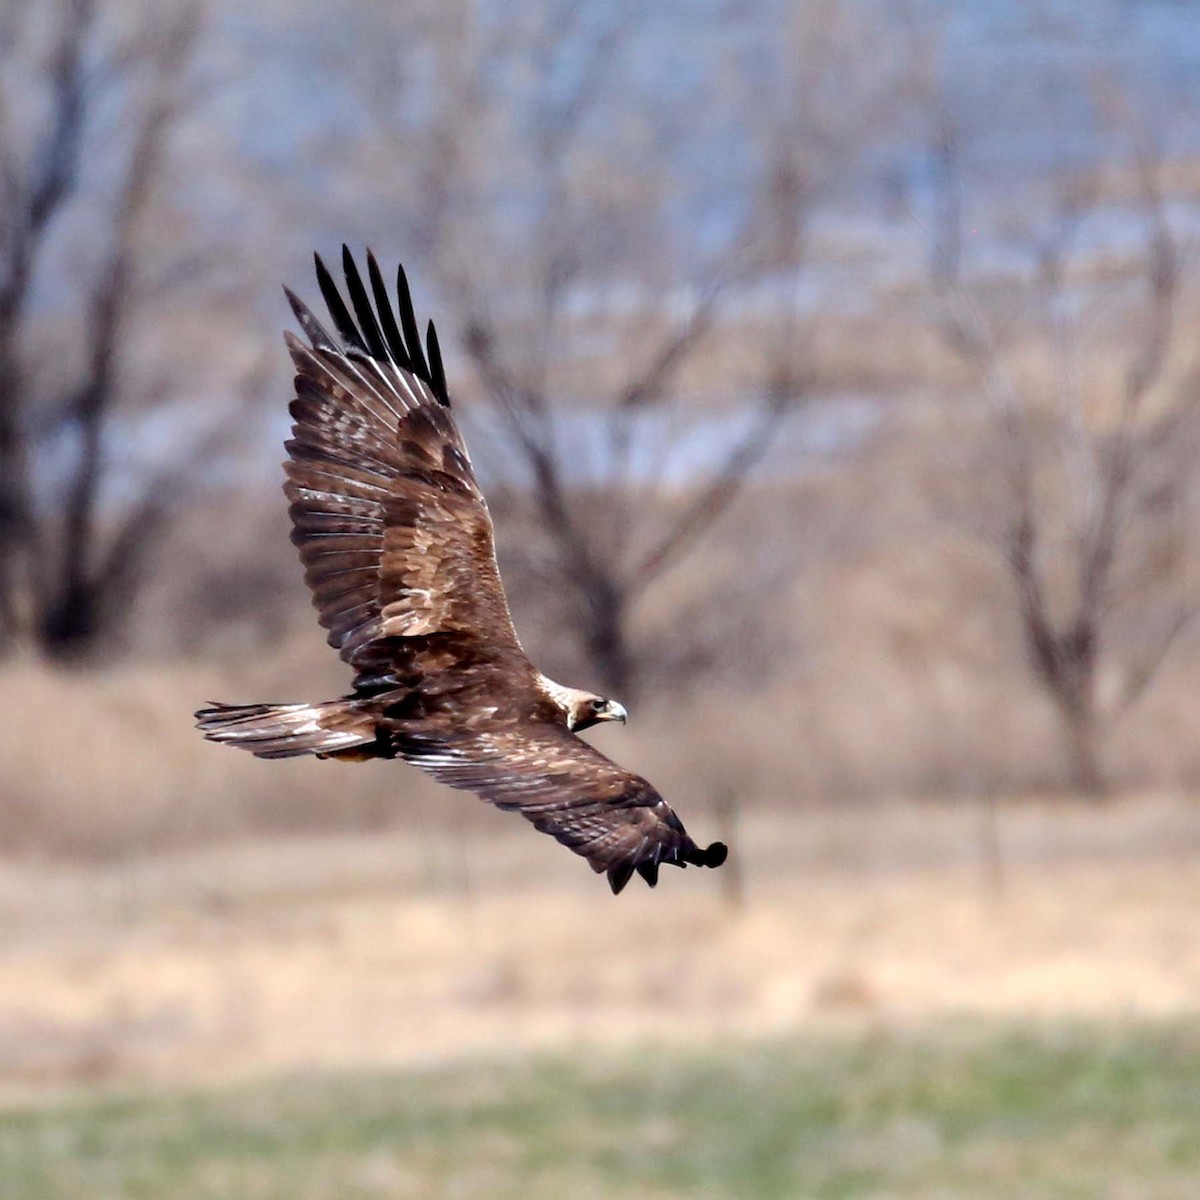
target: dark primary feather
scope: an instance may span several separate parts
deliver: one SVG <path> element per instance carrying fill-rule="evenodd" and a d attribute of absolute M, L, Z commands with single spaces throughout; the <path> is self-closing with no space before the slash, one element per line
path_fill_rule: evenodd
<path fill-rule="evenodd" d="M 358 327 L 366 344 L 366 349 L 371 356 L 380 361 L 388 359 L 388 349 L 355 263 L 347 247 L 343 245 L 343 271 Z"/>
<path fill-rule="evenodd" d="M 432 382 L 428 366 L 422 353 L 420 337 L 407 276 L 402 265 L 397 266 L 397 288 L 400 317 L 406 343 L 409 349 L 410 360 L 414 371 Z M 443 380 L 442 389 L 435 388 L 435 393 L 444 403 L 448 403 Z"/>
<path fill-rule="evenodd" d="M 366 345 L 347 308 L 332 278 L 319 255 L 314 253 L 314 262 L 319 286 L 331 318 L 343 342 L 347 347 L 366 352 Z"/>
<path fill-rule="evenodd" d="M 337 345 L 325 329 L 312 313 L 286 285 L 284 291 L 292 310 L 306 335 L 314 348 L 337 352 Z"/>
<path fill-rule="evenodd" d="M 412 370 L 413 363 L 397 325 L 396 320 L 381 272 L 374 255 L 368 252 L 368 272 L 378 314 L 390 355 L 397 366 Z"/>
<path fill-rule="evenodd" d="M 449 401 L 444 370 L 439 342 L 434 324 L 430 320 L 427 331 L 427 340 L 429 352 L 431 374 L 430 379 L 435 395 L 439 396 L 444 404 L 448 405 Z"/>
<path fill-rule="evenodd" d="M 322 705 L 215 706 L 199 714 L 205 735 L 266 757 L 311 752 L 330 757 L 402 757 L 444 782 L 514 811 L 582 856 L 619 892 L 636 871 L 653 888 L 660 864 L 717 866 L 726 852 L 718 842 L 702 851 L 655 789 L 574 736 L 516 639 L 495 558 L 492 523 L 451 410 L 439 342 L 431 321 L 423 349 L 405 272 L 398 269 L 395 308 L 374 255 L 367 255 L 367 284 L 344 247 L 345 298 L 319 256 L 315 271 L 337 338 L 290 291 L 286 293 L 308 342 L 286 335 L 297 373 L 285 491 L 305 577 L 330 642 L 357 672 L 354 695 Z"/>

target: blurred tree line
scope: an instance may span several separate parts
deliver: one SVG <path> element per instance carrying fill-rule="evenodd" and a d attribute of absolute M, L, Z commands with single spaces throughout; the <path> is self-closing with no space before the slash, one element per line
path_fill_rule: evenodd
<path fill-rule="evenodd" d="M 914 486 L 984 568 L 959 601 L 996 623 L 995 654 L 1020 662 L 1056 712 L 1067 774 L 1079 790 L 1102 789 L 1104 740 L 1183 643 L 1196 611 L 1192 384 L 1181 327 L 1191 263 L 1167 191 L 1171 157 L 1107 91 L 1130 153 L 1071 169 L 999 199 L 972 186 L 972 113 L 955 87 L 940 6 L 840 0 L 725 0 L 694 6 L 543 0 L 507 7 L 476 0 L 241 5 L 183 0 L 152 7 L 124 0 L 0 0 L 0 647 L 86 664 L 136 647 L 146 598 L 162 581 L 174 533 L 225 487 L 241 454 L 259 471 L 276 445 L 254 422 L 283 413 L 287 386 L 276 336 L 278 282 L 303 283 L 308 245 L 366 242 L 413 273 L 418 307 L 437 318 L 474 454 L 501 515 L 505 576 L 596 685 L 623 697 L 683 689 L 732 664 L 746 675 L 779 667 L 788 632 L 761 617 L 832 526 L 784 512 L 806 472 L 788 432 L 820 400 L 948 398 L 978 417 L 961 447 Z M 1141 232 L 1112 249 L 1087 238 L 1117 213 Z M 895 247 L 847 233 L 868 211 Z M 848 555 L 870 547 L 871 534 L 841 528 Z M 222 584 L 203 603 L 237 612 L 238 599 Z M 995 245 L 1021 248 L 998 268 L 986 262 Z M 981 223 L 998 232 L 990 246 L 971 242 Z M 1094 78 L 1078 86 L 1104 107 Z"/>
<path fill-rule="evenodd" d="M 165 4 L 151 9 L 85 0 L 58 0 L 41 6 L 7 0 L 0 9 L 0 652 L 25 642 L 52 658 L 84 659 L 121 641 L 173 520 L 200 484 L 205 467 L 236 438 L 236 429 L 209 420 L 199 425 L 172 411 L 193 384 L 194 357 L 171 320 L 173 298 L 184 308 L 201 292 L 206 317 L 219 299 L 205 273 L 227 247 L 192 223 L 181 205 L 187 163 L 175 142 L 185 115 L 199 103 L 194 65 L 203 15 L 197 3 Z M 183 443 L 142 460 L 129 443 L 159 439 Z M 161 413 L 175 415 L 181 427 L 175 439 L 148 430 Z"/>
<path fill-rule="evenodd" d="M 823 190 L 853 167 L 903 83 L 903 73 L 862 71 L 860 43 L 869 31 L 840 4 L 815 5 L 789 19 L 775 69 L 749 83 L 734 55 L 717 54 L 706 82 L 671 95 L 635 59 L 656 16 L 631 3 L 600 6 L 554 0 L 507 13 L 487 4 L 344 5 L 335 16 L 313 8 L 265 13 L 257 36 L 278 30 L 299 69 L 353 110 L 353 135 L 316 133 L 282 178 L 290 190 L 306 169 L 320 172 L 301 222 L 361 227 L 364 210 L 380 244 L 402 246 L 445 304 L 456 340 L 495 419 L 486 423 L 497 480 L 528 493 L 538 537 L 528 547 L 527 570 L 563 601 L 563 617 L 602 685 L 627 696 L 640 686 L 631 614 L 662 574 L 697 547 L 744 486 L 806 385 L 794 285 L 778 304 L 778 321 L 749 363 L 718 464 L 682 503 L 654 474 L 634 470 L 635 422 L 676 402 L 681 373 L 722 322 L 725 306 L 758 279 L 803 272 L 806 221 Z M 189 213 L 190 143 L 222 119 L 206 90 L 222 42 L 237 35 L 234 10 L 188 2 L 154 9 L 102 0 L 57 0 L 37 11 L 10 0 L 3 18 L 4 119 L 0 126 L 4 189 L 0 447 L 0 645 L 28 641 L 49 656 L 88 659 L 119 644 L 169 528 L 231 435 L 227 425 L 195 432 L 154 471 L 126 471 L 115 444 L 146 435 L 146 405 L 167 409 L 193 386 L 184 363 L 146 352 L 145 339 L 169 340 L 161 315 L 166 292 L 178 289 L 205 319 L 220 303 L 205 275 L 231 246 L 201 211 Z M 680 228 L 679 140 L 691 137 L 699 152 L 715 132 L 695 116 L 702 100 L 736 123 L 752 153 L 744 188 L 702 255 Z M 562 397 L 584 399 L 604 464 L 586 482 L 592 502 L 579 504 L 580 478 L 562 430 Z M 263 381 L 254 370 L 224 388 L 251 394 Z M 612 341 L 605 355 L 585 347 L 601 335 Z M 141 392 L 142 422 L 125 418 Z"/>

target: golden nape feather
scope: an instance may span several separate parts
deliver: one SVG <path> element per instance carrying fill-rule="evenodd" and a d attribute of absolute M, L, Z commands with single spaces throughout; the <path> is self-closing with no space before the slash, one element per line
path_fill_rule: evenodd
<path fill-rule="evenodd" d="M 306 340 L 285 334 L 296 372 L 285 486 L 294 540 L 327 639 L 355 673 L 352 693 L 318 704 L 211 705 L 195 714 L 205 737 L 269 758 L 311 754 L 335 759 L 402 758 L 441 781 L 519 814 L 581 856 L 619 892 L 635 872 L 654 887 L 661 864 L 719 867 L 727 849 L 719 842 L 700 849 L 656 789 L 575 736 L 580 729 L 625 715 L 617 702 L 552 683 L 530 663 L 515 635 L 495 556 L 492 522 L 451 408 L 438 340 L 432 322 L 422 343 L 404 270 L 398 269 L 394 305 L 375 257 L 368 252 L 366 282 L 345 247 L 342 261 L 348 305 L 319 256 L 315 268 L 334 334 L 289 290 L 288 297 Z"/>

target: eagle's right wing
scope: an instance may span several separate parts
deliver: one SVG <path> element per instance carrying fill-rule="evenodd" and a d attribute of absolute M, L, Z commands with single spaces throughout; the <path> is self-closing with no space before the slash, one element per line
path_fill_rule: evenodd
<path fill-rule="evenodd" d="M 372 646 L 380 639 L 448 632 L 467 635 L 500 647 L 519 649 L 495 558 L 492 523 L 449 404 L 439 347 L 431 322 L 423 351 L 403 270 L 398 271 L 398 321 L 374 256 L 367 257 L 374 307 L 348 249 L 343 249 L 343 265 L 353 316 L 319 257 L 316 262 L 319 283 L 338 336 L 336 341 L 291 292 L 287 295 L 310 344 L 286 335 L 296 369 L 293 434 L 285 467 L 293 533 L 328 641 L 365 678 L 386 667 Z"/>
<path fill-rule="evenodd" d="M 678 816 L 647 781 L 624 769 L 564 728 L 541 721 L 528 720 L 485 729 L 438 731 L 415 722 L 407 729 L 397 729 L 401 755 L 447 785 L 473 792 L 502 809 L 518 811 L 540 831 L 549 834 L 587 860 L 596 873 L 605 872 L 614 894 L 623 888 L 635 870 L 653 887 L 661 863 L 718 867 L 726 858 L 726 847 L 719 841 L 702 850 L 689 836 Z"/>

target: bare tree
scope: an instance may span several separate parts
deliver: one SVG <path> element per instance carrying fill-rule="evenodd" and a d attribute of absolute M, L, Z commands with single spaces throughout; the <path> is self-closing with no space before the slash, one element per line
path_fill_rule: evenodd
<path fill-rule="evenodd" d="M 659 96 L 641 95 L 624 56 L 648 15 L 643 6 L 616 4 L 602 11 L 567 0 L 528 5 L 502 22 L 489 21 L 485 7 L 460 0 L 427 13 L 418 38 L 409 12 L 401 30 L 374 5 L 360 15 L 372 22 L 370 42 L 389 71 L 362 74 L 363 100 L 378 116 L 371 150 L 353 156 L 383 175 L 375 189 L 401 195 L 398 211 L 422 264 L 439 283 L 473 373 L 486 466 L 530 499 L 535 535 L 524 564 L 563 604 L 582 656 L 602 687 L 625 697 L 637 691 L 654 656 L 647 651 L 671 632 L 640 627 L 650 598 L 670 572 L 708 545 L 708 535 L 740 495 L 807 388 L 800 288 L 809 216 L 835 169 L 846 169 L 881 119 L 883 82 L 873 79 L 868 106 L 843 73 L 834 89 L 848 5 L 808 4 L 789 29 L 770 88 L 718 61 L 709 65 L 714 81 L 733 75 L 731 109 L 740 105 L 755 158 L 736 210 L 702 254 L 678 241 L 675 205 L 687 186 L 679 176 L 680 145 L 702 143 L 703 111 L 689 95 L 672 111 Z M 662 468 L 698 423 L 712 424 L 705 461 L 673 475 Z M 771 316 L 743 333 L 735 303 L 752 288 L 771 289 Z M 434 92 L 420 91 L 423 120 L 410 119 L 409 79 L 436 79 Z M 718 605 L 731 583 L 718 575 L 709 580 L 704 601 Z M 711 401 L 734 380 L 737 393 L 717 408 Z M 721 382 L 705 389 L 699 378 L 715 373 Z"/>
<path fill-rule="evenodd" d="M 202 466 L 215 447 L 216 434 L 139 478 L 122 475 L 120 512 L 104 502 L 119 467 L 111 445 L 120 402 L 134 387 L 128 361 L 139 315 L 162 302 L 164 289 L 194 281 L 195 267 L 181 250 L 157 276 L 150 269 L 151 219 L 163 205 L 170 139 L 189 98 L 186 87 L 201 12 L 190 0 L 133 19 L 96 0 L 59 0 L 39 11 L 11 1 L 5 4 L 0 69 L 0 648 L 26 639 L 52 655 L 87 653 L 127 615 L 151 557 L 188 487 L 189 473 Z M 140 387 L 165 393 L 174 381 L 160 376 Z M 53 353 L 47 354 L 47 327 L 53 339 Z M 62 302 L 46 306 L 47 291 Z M 64 269 L 64 246 L 73 257 Z"/>
<path fill-rule="evenodd" d="M 989 507 L 972 526 L 1006 575 L 1032 677 L 1058 711 L 1070 783 L 1082 794 L 1101 794 L 1106 781 L 1101 748 L 1120 719 L 1143 697 L 1200 611 L 1194 503 L 1200 445 L 1194 375 L 1179 376 L 1172 369 L 1185 256 L 1165 212 L 1159 161 L 1148 138 L 1139 139 L 1121 189 L 1107 196 L 1099 178 L 1071 178 L 1057 184 L 1052 209 L 1032 240 L 1032 269 L 1024 279 L 968 288 L 964 282 L 959 138 L 952 122 L 944 121 L 937 142 L 941 199 L 932 268 L 945 338 L 971 367 L 977 385 L 990 401 L 992 433 L 972 485 Z M 1141 220 L 1142 244 L 1115 266 L 1080 250 L 1081 234 L 1115 212 Z"/>

